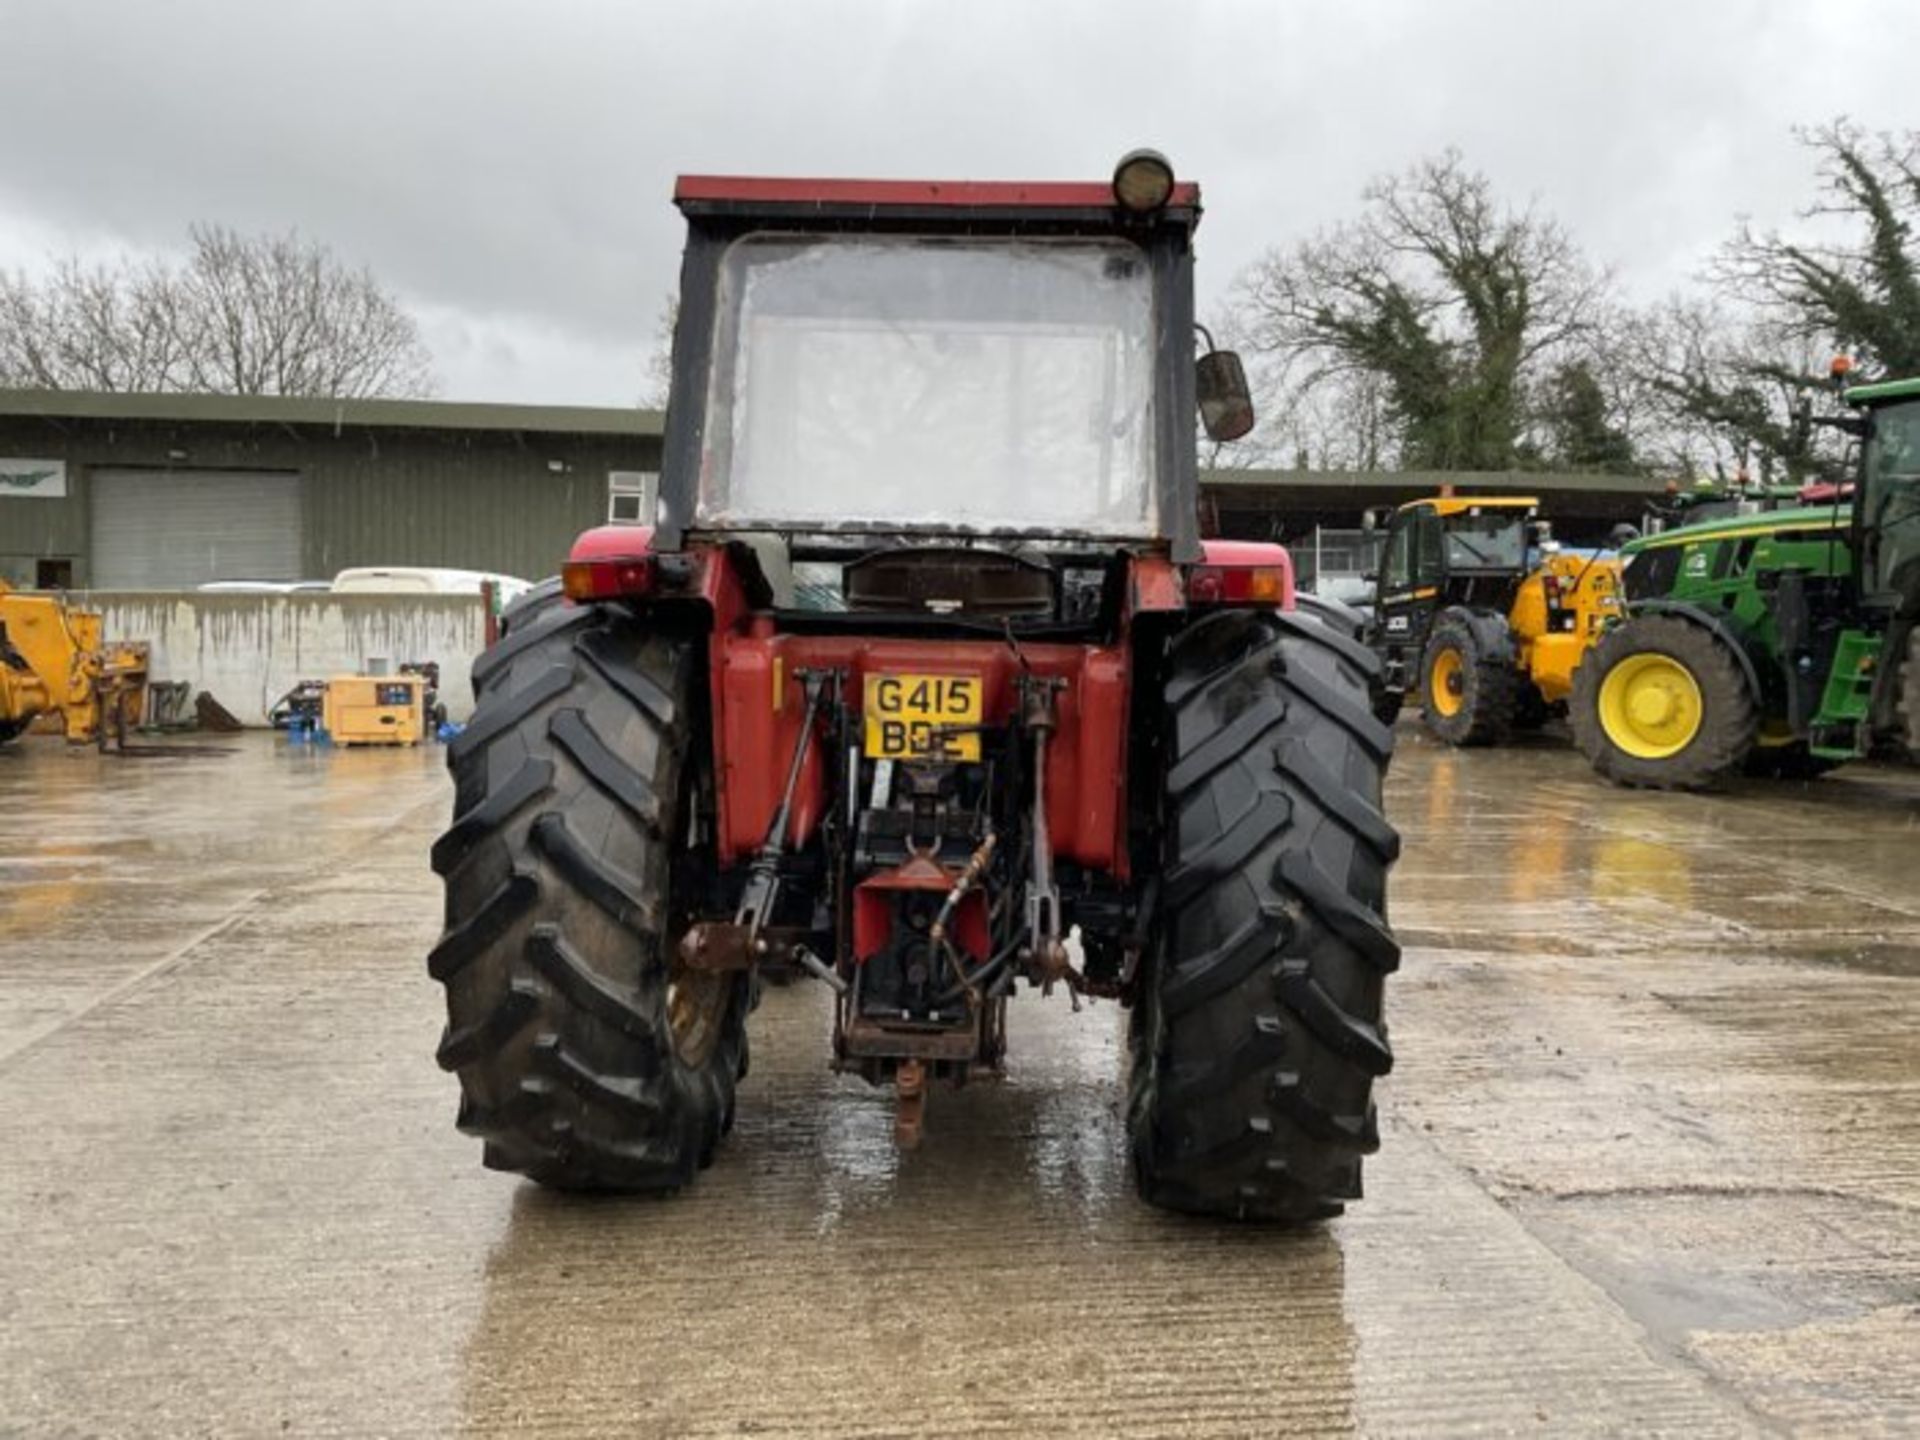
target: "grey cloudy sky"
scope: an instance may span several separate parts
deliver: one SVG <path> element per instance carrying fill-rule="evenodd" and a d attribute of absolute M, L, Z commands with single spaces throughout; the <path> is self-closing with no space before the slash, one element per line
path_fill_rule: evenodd
<path fill-rule="evenodd" d="M 1507 0 L 1219 3 L 909 3 L 586 3 L 582 0 L 0 0 L 0 60 L 8 119 L 0 145 L 0 266 L 39 269 L 52 251 L 170 250 L 195 220 L 301 231 L 374 268 L 422 316 L 447 398 L 632 404 L 663 299 L 675 280 L 681 232 L 667 198 L 676 171 L 992 178 L 1102 178 L 1123 149 L 1153 143 L 1204 186 L 1203 305 L 1257 252 L 1351 213 L 1366 178 L 1454 144 L 1508 195 L 1554 212 L 1639 295 L 1682 286 L 1740 213 L 1784 223 L 1809 194 L 1810 167 L 1788 132 L 1844 112 L 1873 128 L 1920 126 L 1920 0 L 1667 0 L 1664 4 Z"/>

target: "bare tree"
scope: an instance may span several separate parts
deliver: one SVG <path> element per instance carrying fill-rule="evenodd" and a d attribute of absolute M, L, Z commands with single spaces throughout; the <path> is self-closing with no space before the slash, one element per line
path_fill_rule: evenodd
<path fill-rule="evenodd" d="M 349 268 L 325 246 L 296 236 L 245 236 L 223 226 L 195 226 L 190 255 L 177 265 L 157 260 L 90 266 L 66 259 L 38 282 L 19 274 L 0 275 L 0 382 L 26 386 L 131 391 L 199 390 L 231 394 L 354 397 L 429 395 L 434 387 L 431 363 L 415 321 L 366 269 Z"/>
<path fill-rule="evenodd" d="M 1799 134 L 1800 141 L 1819 156 L 1819 194 L 1802 218 L 1838 231 L 1833 239 L 1787 238 L 1776 232 L 1757 234 L 1745 223 L 1715 262 L 1712 277 L 1721 291 L 1748 304 L 1775 338 L 1815 342 L 1815 349 L 1837 347 L 1853 353 L 1873 369 L 1899 375 L 1920 373 L 1920 240 L 1913 227 L 1920 218 L 1920 130 L 1872 136 L 1844 119 Z"/>
<path fill-rule="evenodd" d="M 1361 218 L 1323 232 L 1290 251 L 1271 251 L 1239 277 L 1234 295 L 1251 351 L 1262 360 L 1267 387 L 1284 397 L 1284 412 L 1319 394 L 1335 413 L 1376 405 L 1393 433 L 1387 447 L 1370 438 L 1362 448 L 1375 461 L 1432 469 L 1505 469 L 1523 461 L 1533 425 L 1529 391 L 1589 328 L 1608 281 L 1588 265 L 1564 231 L 1550 219 L 1499 205 L 1488 180 L 1450 152 L 1368 186 Z M 1348 427 L 1358 435 L 1377 437 L 1379 427 L 1369 418 Z"/>
<path fill-rule="evenodd" d="M 1844 459 L 1844 440 L 1834 432 L 1807 429 L 1794 422 L 1794 410 L 1816 382 L 1822 383 L 1828 348 L 1811 336 L 1794 336 L 1725 301 L 1674 299 L 1642 318 L 1635 366 L 1650 389 L 1659 419 L 1657 448 L 1664 462 L 1660 467 L 1679 478 L 1756 479 L 1765 482 L 1796 482 L 1814 476 L 1837 478 Z"/>
<path fill-rule="evenodd" d="M 1808 233 L 1792 238 L 1743 223 L 1709 268 L 1710 301 L 1671 302 L 1650 318 L 1639 367 L 1661 399 L 1676 460 L 1723 476 L 1745 470 L 1762 480 L 1797 481 L 1811 476 L 1838 477 L 1844 468 L 1844 443 L 1836 434 L 1795 424 L 1794 411 L 1826 383 L 1827 362 L 1835 352 L 1848 353 L 1870 374 L 1920 374 L 1920 243 L 1913 228 L 1920 219 L 1920 131 L 1873 136 L 1842 119 L 1798 136 L 1819 158 L 1819 194 L 1802 216 Z"/>
<path fill-rule="evenodd" d="M 645 379 L 640 401 L 642 408 L 665 412 L 670 398 L 672 371 L 672 349 L 678 317 L 678 296 L 670 293 L 665 298 L 657 318 L 653 343 L 645 361 Z"/>
<path fill-rule="evenodd" d="M 47 279 L 35 285 L 20 276 L 0 273 L 0 379 L 7 383 L 52 388 L 88 388 L 104 390 L 160 390 L 177 387 L 184 360 L 184 332 L 167 275 L 150 265 L 86 266 L 70 258 L 59 263 Z"/>

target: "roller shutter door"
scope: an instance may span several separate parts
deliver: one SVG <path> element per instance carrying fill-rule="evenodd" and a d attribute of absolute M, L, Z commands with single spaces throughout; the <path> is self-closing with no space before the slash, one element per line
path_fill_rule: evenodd
<path fill-rule="evenodd" d="M 298 476 L 290 473 L 104 470 L 91 474 L 91 584 L 102 589 L 185 589 L 213 580 L 301 580 L 302 535 Z"/>

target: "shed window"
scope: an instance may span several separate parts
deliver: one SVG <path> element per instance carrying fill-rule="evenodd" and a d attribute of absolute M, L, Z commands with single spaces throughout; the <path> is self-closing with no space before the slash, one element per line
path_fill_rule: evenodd
<path fill-rule="evenodd" d="M 609 471 L 608 517 L 609 523 L 652 524 L 655 519 L 658 475 L 653 472 Z"/>

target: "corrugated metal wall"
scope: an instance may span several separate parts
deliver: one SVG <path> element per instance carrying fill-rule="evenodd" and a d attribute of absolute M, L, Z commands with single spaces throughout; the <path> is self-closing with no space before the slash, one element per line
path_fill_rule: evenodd
<path fill-rule="evenodd" d="M 403 563 L 492 570 L 535 580 L 555 572 L 577 533 L 606 519 L 608 470 L 655 467 L 658 442 L 529 437 L 524 449 L 507 437 L 449 437 L 440 445 L 394 444 L 384 436 L 379 449 L 331 456 L 324 467 L 308 470 L 304 496 L 309 568 L 315 575 L 330 575 L 350 566 Z"/>
<path fill-rule="evenodd" d="M 0 578 L 24 588 L 33 584 L 36 559 L 84 556 L 88 546 L 88 477 L 82 467 L 68 463 L 65 498 L 53 499 L 0 494 Z M 0 422 L 0 455 L 47 455 L 54 458 L 67 458 L 66 449 L 38 428 L 17 435 Z M 84 571 L 76 565 L 78 583 L 85 583 Z"/>
<path fill-rule="evenodd" d="M 554 573 L 576 534 L 605 520 L 609 470 L 656 471 L 660 446 L 656 437 L 535 434 L 359 428 L 336 434 L 322 428 L 61 420 L 59 429 L 42 420 L 0 416 L 0 454 L 48 456 L 68 461 L 68 497 L 58 500 L 0 499 L 0 575 L 31 577 L 34 557 L 73 557 L 77 586 L 93 580 L 87 562 L 92 470 L 142 468 L 285 470 L 301 474 L 305 574 L 323 579 L 349 566 L 387 564 L 436 565 L 494 571 L 535 579 Z"/>

